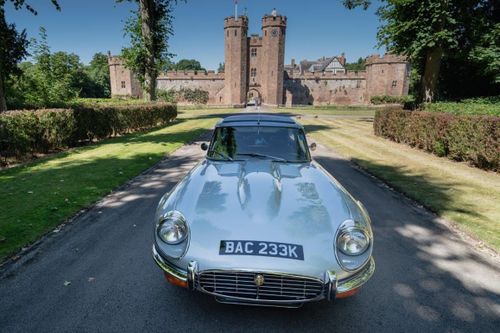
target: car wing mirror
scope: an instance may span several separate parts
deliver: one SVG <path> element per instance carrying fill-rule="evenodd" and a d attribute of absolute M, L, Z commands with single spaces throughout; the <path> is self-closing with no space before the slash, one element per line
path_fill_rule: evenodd
<path fill-rule="evenodd" d="M 201 145 L 201 149 L 204 151 L 207 151 L 209 147 L 207 143 L 203 142 Z"/>
<path fill-rule="evenodd" d="M 311 143 L 309 147 L 311 151 L 315 151 L 317 147 L 317 144 L 315 143 Z"/>

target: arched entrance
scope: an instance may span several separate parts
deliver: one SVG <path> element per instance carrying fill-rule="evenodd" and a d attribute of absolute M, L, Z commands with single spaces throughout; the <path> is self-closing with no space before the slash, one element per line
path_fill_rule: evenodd
<path fill-rule="evenodd" d="M 257 89 L 253 88 L 249 90 L 247 94 L 247 106 L 255 106 L 260 105 L 260 104 L 262 101 L 261 95 L 259 91 Z"/>

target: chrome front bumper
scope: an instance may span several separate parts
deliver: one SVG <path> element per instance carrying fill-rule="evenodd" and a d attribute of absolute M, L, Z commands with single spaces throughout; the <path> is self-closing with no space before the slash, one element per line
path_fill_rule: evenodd
<path fill-rule="evenodd" d="M 207 292 L 196 283 L 198 274 L 198 265 L 194 261 L 189 264 L 187 270 L 185 271 L 171 264 L 160 255 L 153 244 L 153 257 L 158 266 L 167 274 L 183 282 L 187 283 L 189 289 L 203 292 L 215 296 L 218 301 L 237 304 L 261 305 L 282 306 L 292 305 L 294 304 L 299 305 L 305 302 L 316 301 L 323 299 L 333 301 L 336 295 L 356 289 L 360 287 L 371 278 L 375 270 L 375 263 L 372 256 L 365 266 L 351 277 L 339 281 L 336 278 L 336 273 L 329 271 L 325 272 L 323 280 L 324 286 L 324 292 L 318 297 L 313 299 L 281 302 L 279 301 L 267 301 L 242 299 L 235 297 L 222 297 L 219 295 Z"/>
<path fill-rule="evenodd" d="M 167 262 L 157 251 L 155 246 L 153 245 L 152 251 L 153 253 L 153 258 L 159 267 L 167 274 L 183 282 L 187 282 L 188 281 L 187 276 L 187 272 L 180 269 Z"/>

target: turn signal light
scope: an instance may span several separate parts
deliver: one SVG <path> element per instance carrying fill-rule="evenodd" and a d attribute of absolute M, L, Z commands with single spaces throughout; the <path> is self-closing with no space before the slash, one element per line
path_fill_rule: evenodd
<path fill-rule="evenodd" d="M 336 294 L 336 298 L 338 299 L 345 298 L 353 296 L 358 292 L 360 288 L 359 287 L 354 289 L 353 289 L 346 292 Z"/>
<path fill-rule="evenodd" d="M 170 283 L 176 286 L 182 287 L 184 288 L 188 288 L 188 284 L 187 281 L 183 281 L 167 273 L 165 273 L 165 279 Z"/>

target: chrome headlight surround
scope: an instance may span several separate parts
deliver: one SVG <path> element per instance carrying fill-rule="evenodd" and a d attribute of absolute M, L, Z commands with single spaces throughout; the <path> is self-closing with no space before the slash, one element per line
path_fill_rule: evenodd
<path fill-rule="evenodd" d="M 183 257 L 186 252 L 189 245 L 190 231 L 186 218 L 179 211 L 170 211 L 160 216 L 157 220 L 155 232 L 156 243 L 162 253 L 173 259 L 179 259 Z"/>
<path fill-rule="evenodd" d="M 352 227 L 344 229 L 340 230 L 337 236 L 336 242 L 337 248 L 340 251 L 344 254 L 350 256 L 356 256 L 361 255 L 369 248 L 370 244 L 370 239 L 366 234 L 365 230 Z"/>
<path fill-rule="evenodd" d="M 345 220 L 336 232 L 334 248 L 336 257 L 339 264 L 345 271 L 355 271 L 363 267 L 370 258 L 373 246 L 373 236 L 370 227 L 368 223 L 351 220 Z M 356 252 L 349 252 L 342 243 L 347 240 L 354 241 L 360 241 L 361 245 L 359 250 Z"/>

